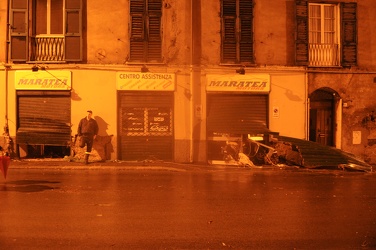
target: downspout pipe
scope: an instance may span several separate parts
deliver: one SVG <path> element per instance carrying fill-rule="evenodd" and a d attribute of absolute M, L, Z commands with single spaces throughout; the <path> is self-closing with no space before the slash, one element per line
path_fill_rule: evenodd
<path fill-rule="evenodd" d="M 191 89 L 191 123 L 192 129 L 191 162 L 202 162 L 205 157 L 206 157 L 205 152 L 203 145 L 203 131 L 202 118 L 196 110 L 202 108 L 201 83 L 201 70 L 200 66 L 201 62 L 201 0 L 191 0 L 191 11 L 190 15 L 191 29 L 191 35 L 190 33 L 191 41 L 190 61 L 191 69 L 190 75 Z"/>
<path fill-rule="evenodd" d="M 4 64 L 5 72 L 5 103 L 5 117 L 4 134 L 6 142 L 6 150 L 9 155 L 12 151 L 12 140 L 10 136 L 9 129 L 9 122 L 8 124 L 9 116 L 9 93 L 8 95 L 9 89 L 8 87 L 9 83 L 9 70 L 11 67 L 9 63 L 10 62 L 9 58 L 10 54 L 9 52 L 10 40 L 10 16 L 9 12 L 10 6 L 10 1 L 12 0 L 7 0 L 7 17 L 6 21 L 7 23 L 6 32 L 6 36 L 5 57 L 5 66 Z"/>
<path fill-rule="evenodd" d="M 6 61 L 4 66 L 5 70 L 5 122 L 4 133 L 8 135 L 9 135 L 8 120 L 8 79 L 9 59 L 9 49 L 10 43 L 9 39 L 10 23 L 10 16 L 9 12 L 10 6 L 10 1 L 12 0 L 7 0 L 7 9 L 6 7 L 7 12 L 7 16 L 6 23 L 7 21 L 6 34 L 6 38 L 5 55 L 5 59 Z"/>

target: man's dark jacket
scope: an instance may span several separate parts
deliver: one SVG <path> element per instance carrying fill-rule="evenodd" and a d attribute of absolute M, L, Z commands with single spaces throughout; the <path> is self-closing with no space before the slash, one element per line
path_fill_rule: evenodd
<path fill-rule="evenodd" d="M 92 119 L 92 118 L 88 120 L 86 117 L 82 119 L 81 119 L 78 126 L 78 135 L 80 136 L 82 135 L 93 136 L 98 134 L 98 125 L 96 121 L 97 120 Z"/>

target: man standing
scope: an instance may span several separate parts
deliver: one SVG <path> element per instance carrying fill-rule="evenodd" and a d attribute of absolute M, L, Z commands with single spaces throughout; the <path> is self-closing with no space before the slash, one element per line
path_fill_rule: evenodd
<path fill-rule="evenodd" d="M 77 134 L 82 137 L 81 138 L 79 146 L 82 148 L 86 145 L 85 160 L 85 164 L 88 164 L 89 155 L 90 155 L 92 148 L 94 139 L 95 139 L 98 133 L 98 125 L 96 121 L 92 117 L 92 111 L 88 109 L 86 117 L 82 118 L 79 123 Z"/>

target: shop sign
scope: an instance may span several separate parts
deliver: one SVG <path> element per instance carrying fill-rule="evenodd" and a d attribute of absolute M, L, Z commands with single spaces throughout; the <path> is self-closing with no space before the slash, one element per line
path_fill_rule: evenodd
<path fill-rule="evenodd" d="M 270 74 L 248 74 L 244 75 L 208 75 L 207 78 L 206 91 L 222 91 L 227 92 L 225 91 L 238 92 L 270 92 Z"/>
<path fill-rule="evenodd" d="M 175 75 L 168 73 L 153 73 L 125 72 L 117 72 L 116 77 L 117 90 L 129 90 L 152 91 L 175 91 Z"/>
<path fill-rule="evenodd" d="M 53 70 L 49 71 L 45 70 L 41 70 L 37 72 L 33 72 L 30 70 L 19 70 L 15 72 L 15 89 L 18 90 L 71 90 L 71 71 L 55 71 Z"/>

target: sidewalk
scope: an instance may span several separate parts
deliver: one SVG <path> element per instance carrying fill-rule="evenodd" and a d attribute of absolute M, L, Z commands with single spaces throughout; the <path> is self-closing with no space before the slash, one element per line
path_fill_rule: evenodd
<path fill-rule="evenodd" d="M 52 158 L 50 159 L 11 159 L 11 162 L 9 166 L 9 169 L 81 169 L 98 169 L 139 170 L 160 170 L 183 171 L 193 171 L 228 170 L 233 170 L 237 169 L 246 170 L 253 170 L 250 168 L 246 168 L 238 166 L 232 165 L 214 165 L 204 164 L 184 163 L 180 163 L 157 161 L 142 161 L 138 162 L 120 161 L 88 162 L 90 163 L 86 165 L 82 162 L 69 161 L 65 159 L 57 158 Z M 265 167 L 269 169 L 274 167 L 269 166 Z M 259 167 L 258 169 L 262 169 L 264 167 Z"/>
<path fill-rule="evenodd" d="M 118 161 L 90 162 L 86 166 L 83 162 L 71 161 L 61 158 L 46 158 L 44 159 L 11 159 L 9 169 L 51 169 L 74 170 L 74 169 L 81 170 L 98 170 L 102 169 L 125 170 L 154 170 L 177 171 L 235 171 L 250 171 L 285 170 L 305 170 L 309 171 L 316 170 L 326 170 L 349 171 L 371 172 L 376 173 L 373 171 L 365 171 L 362 169 L 354 168 L 350 165 L 342 168 L 329 166 L 327 167 L 313 167 L 311 168 L 285 165 L 281 164 L 273 166 L 269 165 L 250 167 L 245 167 L 238 165 L 219 165 L 188 163 L 181 163 L 158 161 Z"/>

